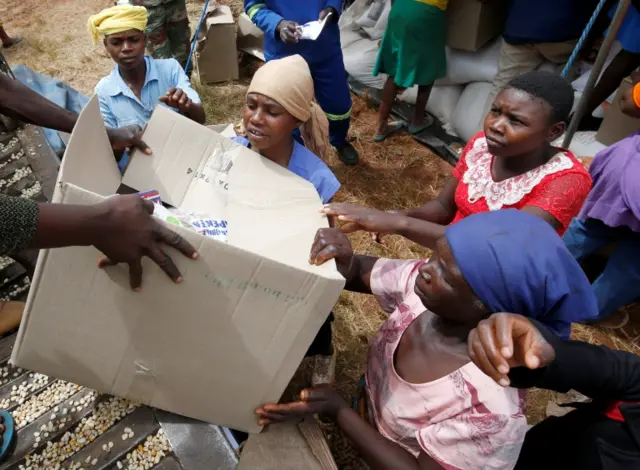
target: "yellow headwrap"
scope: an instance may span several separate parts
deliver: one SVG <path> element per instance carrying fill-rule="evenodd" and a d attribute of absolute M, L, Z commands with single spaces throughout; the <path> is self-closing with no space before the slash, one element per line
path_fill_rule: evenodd
<path fill-rule="evenodd" d="M 105 36 L 122 32 L 133 29 L 139 30 L 144 32 L 146 28 L 148 19 L 147 11 L 144 7 L 128 5 L 124 4 L 106 9 L 97 14 L 90 17 L 88 23 L 89 32 L 92 37 L 94 44 L 98 44 L 101 35 Z"/>
<path fill-rule="evenodd" d="M 331 148 L 329 141 L 329 125 L 326 115 L 314 101 L 314 86 L 309 67 L 306 61 L 299 54 L 281 59 L 269 61 L 257 70 L 249 86 L 248 93 L 256 93 L 261 94 L 276 101 L 298 120 L 303 122 L 301 129 L 301 135 L 307 148 L 325 161 Z"/>

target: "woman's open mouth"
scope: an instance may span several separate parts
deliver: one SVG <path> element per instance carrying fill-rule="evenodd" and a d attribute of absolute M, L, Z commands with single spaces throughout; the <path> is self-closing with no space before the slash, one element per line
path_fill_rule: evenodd
<path fill-rule="evenodd" d="M 257 129 L 253 128 L 248 128 L 247 130 L 247 134 L 249 138 L 257 140 L 263 140 L 267 138 L 267 136 L 261 131 Z"/>

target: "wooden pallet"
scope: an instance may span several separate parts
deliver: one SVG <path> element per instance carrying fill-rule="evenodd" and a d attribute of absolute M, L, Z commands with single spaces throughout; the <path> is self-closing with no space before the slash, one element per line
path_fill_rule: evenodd
<path fill-rule="evenodd" d="M 99 404 L 104 402 L 105 398 L 86 388 L 79 387 L 75 393 L 43 410 L 39 417 L 30 423 L 19 427 L 14 452 L 0 466 L 0 470 L 41 469 L 51 470 L 56 467 L 51 464 L 28 464 L 33 457 L 41 454 L 49 446 L 59 444 L 66 433 L 76 433 L 84 419 L 94 417 L 99 411 Z M 153 436 L 162 435 L 163 431 L 153 409 L 143 406 L 138 406 L 107 429 L 93 441 L 88 441 L 75 453 L 59 463 L 61 469 L 68 469 L 79 463 L 84 470 L 119 469 L 118 462 L 126 469 L 136 468 L 126 456 L 143 446 L 146 440 Z M 17 368 L 7 364 L 16 338 L 15 334 L 0 339 L 0 370 L 9 372 L 0 386 L 0 402 L 7 400 L 15 388 L 34 382 L 35 373 Z M 173 450 L 169 450 L 163 458 L 151 468 L 167 470 L 198 470 L 183 468 Z M 45 383 L 30 390 L 21 400 L 38 400 L 58 381 L 50 377 Z M 64 415 L 59 411 L 65 408 L 71 410 L 74 404 L 79 403 L 88 396 L 93 398 L 81 407 Z M 20 402 L 12 399 L 7 410 L 14 412 L 19 408 Z M 48 432 L 41 428 L 50 422 L 54 422 L 54 429 Z M 124 429 L 130 429 L 134 436 L 123 439 L 123 435 L 129 435 Z M 109 442 L 113 445 L 107 452 L 103 446 L 109 447 Z M 64 417 L 65 421 L 62 425 L 58 425 Z M 56 419 L 50 419 L 56 414 Z"/>

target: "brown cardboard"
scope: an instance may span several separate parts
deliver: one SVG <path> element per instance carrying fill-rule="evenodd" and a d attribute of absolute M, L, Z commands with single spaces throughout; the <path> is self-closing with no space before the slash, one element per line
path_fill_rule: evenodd
<path fill-rule="evenodd" d="M 237 136 L 233 124 L 216 124 L 214 125 L 210 125 L 206 126 L 206 127 L 223 136 L 228 138 L 232 138 Z"/>
<path fill-rule="evenodd" d="M 90 246 L 41 251 L 12 360 L 16 365 L 186 416 L 251 432 L 259 432 L 254 413 L 255 406 L 278 400 L 343 288 L 344 280 L 331 263 L 318 267 L 308 264 L 308 255 L 316 230 L 328 224 L 319 212 L 322 203 L 312 184 L 226 138 L 166 108 L 157 107 L 142 137 L 154 153 L 149 157 L 135 152 L 122 182 L 139 190 L 158 189 L 163 199 L 186 209 L 202 210 L 229 220 L 228 244 L 204 237 L 193 231 L 173 227 L 197 248 L 201 258 L 192 261 L 167 248 L 186 280 L 175 286 L 156 265 L 145 259 L 142 292 L 130 290 L 127 266 L 97 269 L 98 251 Z M 98 100 L 94 97 L 83 111 L 70 139 L 53 199 L 62 203 L 85 204 L 98 202 L 114 193 L 122 183 L 99 112 Z"/>
<path fill-rule="evenodd" d="M 628 76 L 622 83 L 613 101 L 606 109 L 603 121 L 596 136 L 596 140 L 601 143 L 608 146 L 613 144 L 627 137 L 632 133 L 640 130 L 640 119 L 635 118 L 625 115 L 620 108 L 620 102 L 623 95 L 632 87 L 632 81 Z"/>
<path fill-rule="evenodd" d="M 450 0 L 446 13 L 447 23 L 447 32 L 446 45 L 452 48 L 475 52 L 492 39 L 500 35 L 503 31 L 507 13 L 507 0 L 497 0 L 484 3 L 477 0 Z"/>
<path fill-rule="evenodd" d="M 234 80 L 238 80 L 239 74 L 236 43 L 236 27 L 230 7 L 223 5 L 212 4 L 208 9 L 206 20 L 198 39 L 197 54 L 197 70 L 201 83 L 210 84 Z"/>
<path fill-rule="evenodd" d="M 254 24 L 246 13 L 242 13 L 238 18 L 238 22 L 237 45 L 238 49 L 256 57 L 263 61 L 265 60 L 264 51 L 264 32 Z"/>

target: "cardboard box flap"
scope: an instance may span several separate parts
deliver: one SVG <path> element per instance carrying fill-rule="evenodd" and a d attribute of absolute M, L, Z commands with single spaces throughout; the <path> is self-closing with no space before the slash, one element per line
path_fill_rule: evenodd
<path fill-rule="evenodd" d="M 225 5 L 215 5 L 212 7 L 210 6 L 207 12 L 206 24 L 207 30 L 214 25 L 219 25 L 234 24 L 234 20 L 232 12 L 229 6 Z"/>
<path fill-rule="evenodd" d="M 108 196 L 115 193 L 120 183 L 121 177 L 106 131 L 103 118 L 100 113 L 98 97 L 94 96 L 81 112 L 64 154 L 58 176 L 58 183 L 62 182 L 69 183 L 104 196 Z M 60 196 L 57 190 L 53 200 L 57 200 Z"/>
<path fill-rule="evenodd" d="M 157 107 L 142 137 L 153 151 L 153 155 L 132 160 L 124 175 L 123 183 L 140 191 L 159 190 L 162 200 L 181 209 L 198 212 L 228 221 L 228 243 L 256 253 L 269 253 L 275 260 L 305 270 L 309 270 L 308 257 L 316 227 L 327 226 L 326 218 L 319 213 L 322 203 L 312 184 L 256 153 L 164 107 Z"/>
<path fill-rule="evenodd" d="M 238 49 L 248 53 L 264 61 L 265 60 L 264 51 L 264 32 L 254 24 L 246 13 L 242 13 L 238 18 L 237 45 Z"/>
<path fill-rule="evenodd" d="M 212 125 L 205 126 L 223 136 L 228 138 L 232 138 L 237 136 L 233 124 L 216 124 Z"/>

